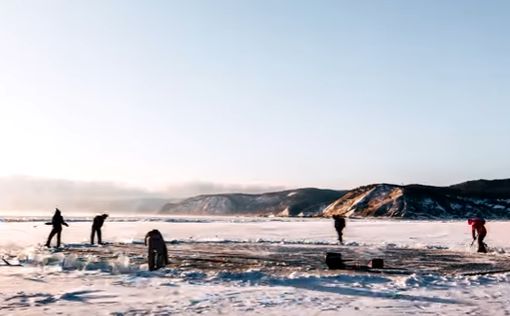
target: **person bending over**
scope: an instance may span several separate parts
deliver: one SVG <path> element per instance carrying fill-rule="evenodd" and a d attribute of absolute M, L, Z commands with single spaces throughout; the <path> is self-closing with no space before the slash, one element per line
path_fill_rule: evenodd
<path fill-rule="evenodd" d="M 156 270 L 168 264 L 168 253 L 166 245 L 162 235 L 158 230 L 152 230 L 147 233 L 145 237 L 145 243 L 148 247 L 148 260 L 149 270 L 152 271 Z"/>
<path fill-rule="evenodd" d="M 102 236 L 101 229 L 104 223 L 104 222 L 108 216 L 108 214 L 102 214 L 104 215 L 99 215 L 94 218 L 93 221 L 91 235 L 91 243 L 93 246 L 94 242 L 94 238 L 97 233 L 97 236 L 98 244 L 102 244 Z"/>
<path fill-rule="evenodd" d="M 478 218 L 472 218 L 468 219 L 468 224 L 472 226 L 472 233 L 473 241 L 477 239 L 478 239 L 478 252 L 485 253 L 487 252 L 487 250 L 484 242 L 483 241 L 487 234 L 487 231 L 484 225 L 485 225 L 485 220 L 482 218 L 476 217 Z"/>

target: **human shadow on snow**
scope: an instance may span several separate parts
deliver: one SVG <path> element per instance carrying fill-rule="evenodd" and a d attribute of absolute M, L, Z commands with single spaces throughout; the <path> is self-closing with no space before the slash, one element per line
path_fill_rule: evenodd
<path fill-rule="evenodd" d="M 22 292 L 15 295 L 11 297 L 5 299 L 6 302 L 13 301 L 18 301 L 10 305 L 19 306 L 29 306 L 29 300 L 34 298 L 35 305 L 45 305 L 62 301 L 79 302 L 89 304 L 93 300 L 112 299 L 117 297 L 114 295 L 97 295 L 96 293 L 103 292 L 100 290 L 84 290 L 80 291 L 67 292 L 61 295 L 54 295 L 47 293 L 26 293 Z M 116 303 L 115 301 L 101 301 L 100 304 L 109 304 Z"/>
<path fill-rule="evenodd" d="M 281 284 L 274 283 L 275 286 L 290 286 L 301 289 L 344 295 L 365 297 L 386 299 L 390 299 L 411 301 L 446 304 L 469 304 L 463 301 L 452 299 L 436 297 L 418 296 L 397 293 L 389 291 L 376 291 L 369 289 L 363 289 L 333 285 L 335 286 L 327 286 L 315 283 L 304 282 L 296 280 L 298 282 L 292 282 L 292 280 L 287 280 Z"/>

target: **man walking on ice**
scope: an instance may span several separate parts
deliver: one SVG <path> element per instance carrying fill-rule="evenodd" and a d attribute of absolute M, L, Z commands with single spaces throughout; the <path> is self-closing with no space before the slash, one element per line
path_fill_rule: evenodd
<path fill-rule="evenodd" d="M 346 224 L 345 219 L 343 216 L 337 215 L 333 215 L 334 222 L 334 226 L 338 236 L 339 243 L 343 245 L 343 229 L 345 228 Z"/>

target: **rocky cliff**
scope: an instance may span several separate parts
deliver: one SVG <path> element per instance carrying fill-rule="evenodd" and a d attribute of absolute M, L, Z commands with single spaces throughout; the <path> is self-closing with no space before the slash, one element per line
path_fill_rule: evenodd
<path fill-rule="evenodd" d="M 324 216 L 340 215 L 354 217 L 386 217 L 409 218 L 452 219 L 458 219 L 478 215 L 488 218 L 501 218 L 506 219 L 510 218 L 510 180 L 478 180 L 445 187 L 438 187 L 418 185 L 403 186 L 388 184 L 376 184 L 360 187 L 350 191 L 328 206 L 323 212 Z"/>

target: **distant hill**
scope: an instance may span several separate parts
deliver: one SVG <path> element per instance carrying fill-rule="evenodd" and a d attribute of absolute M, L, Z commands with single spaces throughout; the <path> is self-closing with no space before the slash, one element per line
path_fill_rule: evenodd
<path fill-rule="evenodd" d="M 450 186 L 450 188 L 458 190 L 465 194 L 471 194 L 476 195 L 481 197 L 496 198 L 510 198 L 510 179 L 502 179 L 500 180 L 482 180 L 470 181 Z"/>
<path fill-rule="evenodd" d="M 228 194 L 202 195 L 186 199 L 177 203 L 167 203 L 161 209 L 161 213 L 166 214 L 212 215 L 258 215 L 267 216 L 271 215 L 280 216 L 316 216 L 321 214 L 323 209 L 343 195 L 346 191 L 340 191 L 311 188 L 300 189 L 258 194 L 242 194 L 238 193 Z"/>
<path fill-rule="evenodd" d="M 463 219 L 470 216 L 480 215 L 487 218 L 510 219 L 510 179 L 502 180 L 479 180 L 466 182 L 446 187 L 414 185 L 373 184 L 356 188 L 349 191 L 340 191 L 309 188 L 259 194 L 224 194 L 202 195 L 190 198 L 174 203 L 166 203 L 161 209 L 160 213 L 167 214 L 212 215 L 281 216 L 323 216 L 328 217 L 336 214 L 351 217 L 375 217 L 421 219 Z"/>
<path fill-rule="evenodd" d="M 386 217 L 409 218 L 450 219 L 458 219 L 479 214 L 487 218 L 493 218 L 510 219 L 510 179 L 503 180 L 483 180 L 471 181 L 447 187 L 439 187 L 419 185 L 402 186 L 389 184 L 376 184 L 360 187 L 350 191 L 328 206 L 323 212 L 323 216 L 341 215 L 355 217 Z"/>

